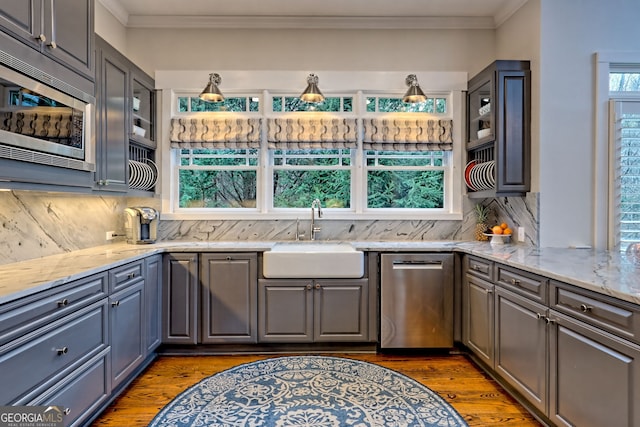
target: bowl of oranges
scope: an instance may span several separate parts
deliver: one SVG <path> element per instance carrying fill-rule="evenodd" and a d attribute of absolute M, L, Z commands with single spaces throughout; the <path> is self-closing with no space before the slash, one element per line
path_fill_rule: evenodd
<path fill-rule="evenodd" d="M 512 230 L 507 223 L 503 222 L 501 224 L 493 226 L 487 229 L 483 234 L 490 237 L 490 243 L 496 245 L 500 245 L 504 244 L 509 241 L 512 234 Z"/>

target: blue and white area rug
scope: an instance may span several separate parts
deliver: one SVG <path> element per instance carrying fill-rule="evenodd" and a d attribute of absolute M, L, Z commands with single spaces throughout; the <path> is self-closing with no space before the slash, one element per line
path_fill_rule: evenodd
<path fill-rule="evenodd" d="M 238 366 L 206 378 L 179 395 L 160 412 L 148 426 L 153 427 L 220 427 L 224 426 L 315 427 L 358 427 L 373 426 L 396 427 L 425 426 L 452 427 L 467 426 L 466 422 L 450 405 L 434 392 L 416 381 L 394 371 L 374 364 L 350 359 L 319 356 L 294 356 L 267 359 Z"/>

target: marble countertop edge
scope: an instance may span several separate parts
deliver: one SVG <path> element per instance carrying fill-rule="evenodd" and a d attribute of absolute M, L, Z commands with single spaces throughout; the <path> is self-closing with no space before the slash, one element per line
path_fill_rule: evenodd
<path fill-rule="evenodd" d="M 449 251 L 462 252 L 499 262 L 556 280 L 607 295 L 636 304 L 640 304 L 640 265 L 633 264 L 620 254 L 588 249 L 540 248 L 517 244 L 495 245 L 484 242 L 450 240 L 446 241 L 351 241 L 356 249 L 367 251 Z M 171 252 L 200 252 L 205 251 L 246 252 L 270 250 L 276 241 L 162 241 L 153 244 L 143 245 L 132 245 L 121 242 L 35 259 L 0 265 L 0 304 L 39 292 L 156 254 Z"/>

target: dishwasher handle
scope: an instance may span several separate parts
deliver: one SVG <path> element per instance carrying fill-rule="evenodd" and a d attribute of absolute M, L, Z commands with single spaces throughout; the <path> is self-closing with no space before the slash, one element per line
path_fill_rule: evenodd
<path fill-rule="evenodd" d="M 395 270 L 443 270 L 443 265 L 442 261 L 413 260 L 394 260 L 392 263 L 392 269 Z"/>

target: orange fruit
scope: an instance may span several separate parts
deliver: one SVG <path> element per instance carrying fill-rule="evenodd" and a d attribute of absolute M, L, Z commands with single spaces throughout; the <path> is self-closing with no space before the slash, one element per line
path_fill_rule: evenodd
<path fill-rule="evenodd" d="M 503 230 L 501 226 L 497 225 L 493 227 L 492 226 L 492 230 L 493 234 L 503 234 Z"/>
<path fill-rule="evenodd" d="M 500 227 L 504 230 L 508 228 L 509 228 L 507 223 L 504 223 L 504 222 L 500 224 Z"/>
<path fill-rule="evenodd" d="M 507 235 L 511 235 L 513 233 L 511 229 L 507 227 L 503 230 L 503 234 Z"/>

